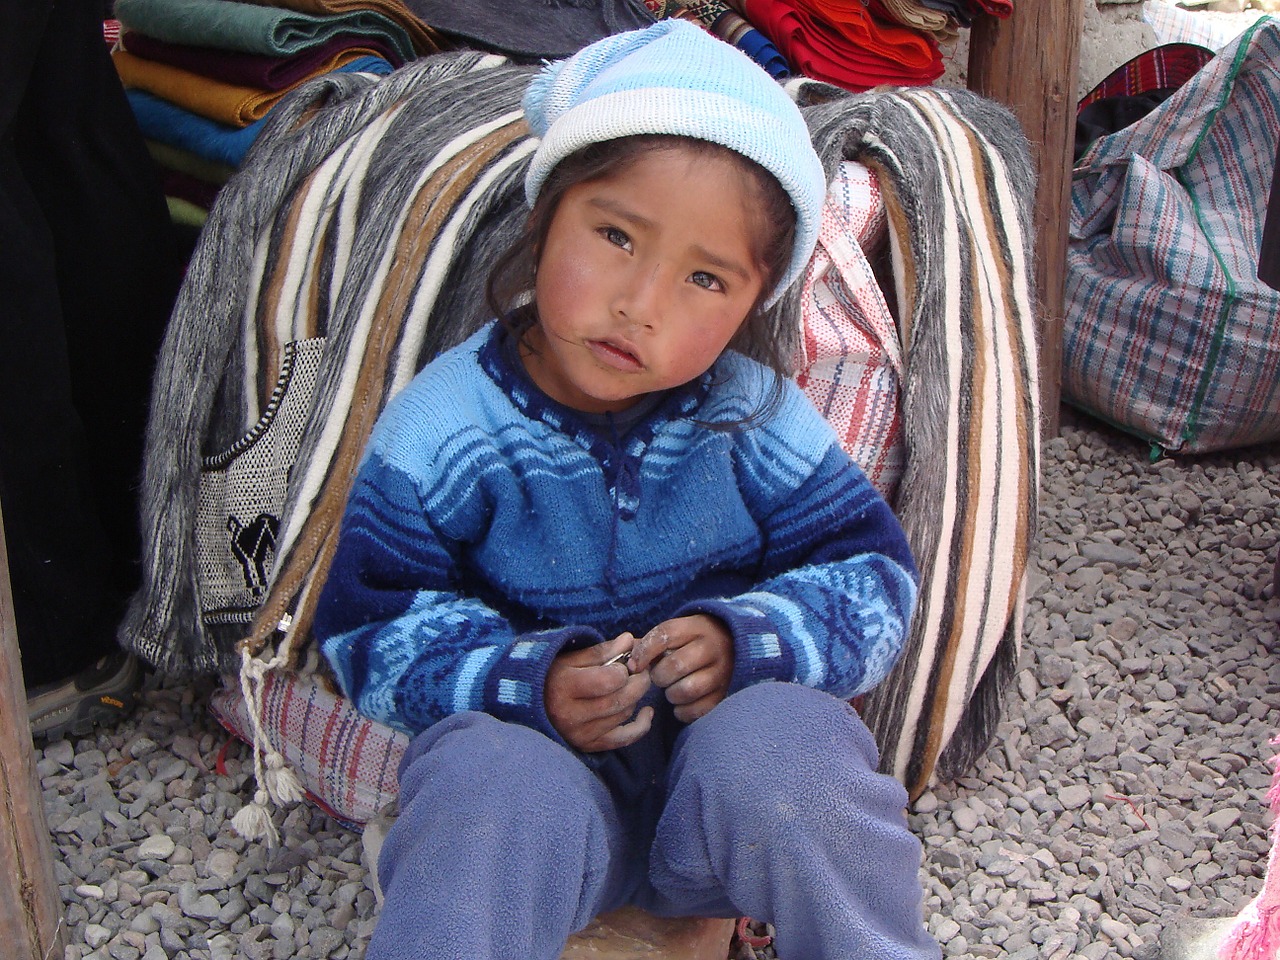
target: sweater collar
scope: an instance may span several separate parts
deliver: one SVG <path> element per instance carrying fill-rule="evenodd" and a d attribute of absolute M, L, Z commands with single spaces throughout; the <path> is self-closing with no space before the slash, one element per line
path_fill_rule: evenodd
<path fill-rule="evenodd" d="M 499 321 L 492 321 L 488 335 L 480 347 L 477 358 L 482 369 L 509 398 L 515 407 L 526 416 L 541 421 L 559 432 L 571 437 L 590 451 L 602 442 L 609 447 L 644 448 L 663 423 L 691 417 L 703 403 L 711 387 L 712 375 L 709 370 L 690 382 L 667 391 L 649 411 L 622 434 L 593 422 L 592 418 L 551 398 L 536 385 L 519 360 L 509 331 Z"/>

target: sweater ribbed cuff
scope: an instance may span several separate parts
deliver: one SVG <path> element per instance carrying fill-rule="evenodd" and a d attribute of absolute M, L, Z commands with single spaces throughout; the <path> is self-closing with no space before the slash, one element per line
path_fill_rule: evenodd
<path fill-rule="evenodd" d="M 749 686 L 766 681 L 791 681 L 795 679 L 794 659 L 790 651 L 783 643 L 769 617 L 752 605 L 721 599 L 705 599 L 690 603 L 681 608 L 676 615 L 706 614 L 722 621 L 729 630 L 734 642 L 735 660 L 729 690 L 730 694 Z"/>
<path fill-rule="evenodd" d="M 484 687 L 485 712 L 503 721 L 521 724 L 543 733 L 560 743 L 566 743 L 552 725 L 546 713 L 544 697 L 547 673 L 554 658 L 566 646 L 587 646 L 603 641 L 603 636 L 596 630 L 585 627 L 567 627 L 521 635 L 490 669 Z"/>

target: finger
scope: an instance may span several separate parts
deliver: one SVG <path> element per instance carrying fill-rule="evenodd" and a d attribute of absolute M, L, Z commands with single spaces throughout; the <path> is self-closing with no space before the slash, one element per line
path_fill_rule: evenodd
<path fill-rule="evenodd" d="M 723 694 L 716 692 L 698 700 L 693 703 L 676 707 L 673 712 L 678 721 L 685 723 L 691 723 L 710 712 L 714 707 L 724 699 Z"/>
<path fill-rule="evenodd" d="M 665 688 L 698 671 L 715 665 L 715 652 L 711 645 L 695 641 L 669 651 L 654 664 L 650 672 L 655 685 Z"/>
<path fill-rule="evenodd" d="M 713 667 L 698 670 L 680 678 L 665 688 L 665 697 L 674 707 L 691 704 L 717 691 L 722 695 L 728 684 L 729 676 L 726 672 Z"/>
<path fill-rule="evenodd" d="M 588 747 L 584 748 L 584 752 L 597 752 L 624 747 L 636 742 L 650 731 L 655 710 L 650 706 L 645 706 L 628 722 L 617 726 L 593 740 Z"/>
<path fill-rule="evenodd" d="M 624 699 L 622 696 L 591 702 L 578 702 L 579 710 L 575 727 L 577 740 L 592 743 L 608 735 L 617 728 L 633 720 L 637 714 L 639 700 L 629 696 Z"/>
<path fill-rule="evenodd" d="M 651 629 L 642 637 L 636 641 L 627 667 L 633 674 L 647 669 L 671 647 L 680 645 L 679 632 L 673 627 L 674 621 L 664 621 Z"/>
<path fill-rule="evenodd" d="M 616 688 L 601 696 L 582 699 L 575 704 L 576 712 L 582 723 L 602 722 L 613 723 L 631 716 L 651 685 L 647 674 L 629 675 L 610 667 L 589 668 L 592 672 L 605 675 L 611 678 L 620 673 L 625 677 Z"/>
<path fill-rule="evenodd" d="M 595 665 L 574 667 L 563 672 L 561 682 L 563 693 L 570 699 L 589 702 L 617 696 L 632 679 L 625 668 L 620 669 L 618 665 L 607 666 Z"/>
<path fill-rule="evenodd" d="M 630 655 L 637 639 L 629 632 L 624 632 L 613 639 L 599 644 L 592 648 L 600 654 L 599 663 L 603 665 L 615 662 L 621 662 L 618 658 L 623 655 Z"/>
<path fill-rule="evenodd" d="M 620 653 L 630 649 L 636 639 L 629 633 L 623 633 L 616 638 L 598 643 L 577 650 L 562 652 L 557 657 L 572 666 L 579 667 L 603 665 Z"/>

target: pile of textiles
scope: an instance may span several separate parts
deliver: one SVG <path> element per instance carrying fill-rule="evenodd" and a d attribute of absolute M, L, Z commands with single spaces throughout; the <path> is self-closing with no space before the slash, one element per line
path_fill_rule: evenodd
<path fill-rule="evenodd" d="M 113 10 L 118 26 L 106 36 L 118 35 L 112 55 L 140 127 L 161 173 L 173 221 L 197 229 L 203 224 L 217 192 L 238 166 L 261 130 L 268 114 L 285 95 L 313 78 L 335 71 L 363 71 L 383 76 L 409 60 L 443 48 L 438 34 L 408 11 L 400 0 L 273 0 L 248 4 L 233 0 L 116 0 Z"/>
<path fill-rule="evenodd" d="M 1012 0 L 644 0 L 656 17 L 679 16 L 693 21 L 744 50 L 779 79 L 794 73 L 857 92 L 881 85 L 909 86 L 930 84 L 944 73 L 942 47 L 953 43 L 960 27 L 969 27 L 976 12 L 1006 17 L 1012 13 Z"/>
<path fill-rule="evenodd" d="M 269 113 L 286 94 L 310 80 L 333 71 L 360 71 L 383 75 L 421 56 L 456 48 L 487 50 L 524 64 L 562 57 L 601 37 L 672 16 L 691 20 L 747 53 L 776 79 L 804 76 L 857 92 L 881 85 L 911 86 L 933 83 L 943 72 L 942 48 L 980 12 L 1009 16 L 1013 0 L 603 0 L 590 4 L 557 0 L 534 4 L 516 0 L 475 0 L 466 4 L 428 0 L 115 0 L 108 35 L 116 65 L 148 145 L 164 176 L 164 186 L 174 220 L 196 230 L 203 224 L 216 193 L 243 161 Z"/>

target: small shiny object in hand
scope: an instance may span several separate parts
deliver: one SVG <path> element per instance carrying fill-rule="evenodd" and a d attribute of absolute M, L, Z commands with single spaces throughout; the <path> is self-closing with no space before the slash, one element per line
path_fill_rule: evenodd
<path fill-rule="evenodd" d="M 616 663 L 626 664 L 631 656 L 631 651 L 627 650 L 618 654 L 606 661 L 605 661 L 603 665 L 610 665 Z"/>

